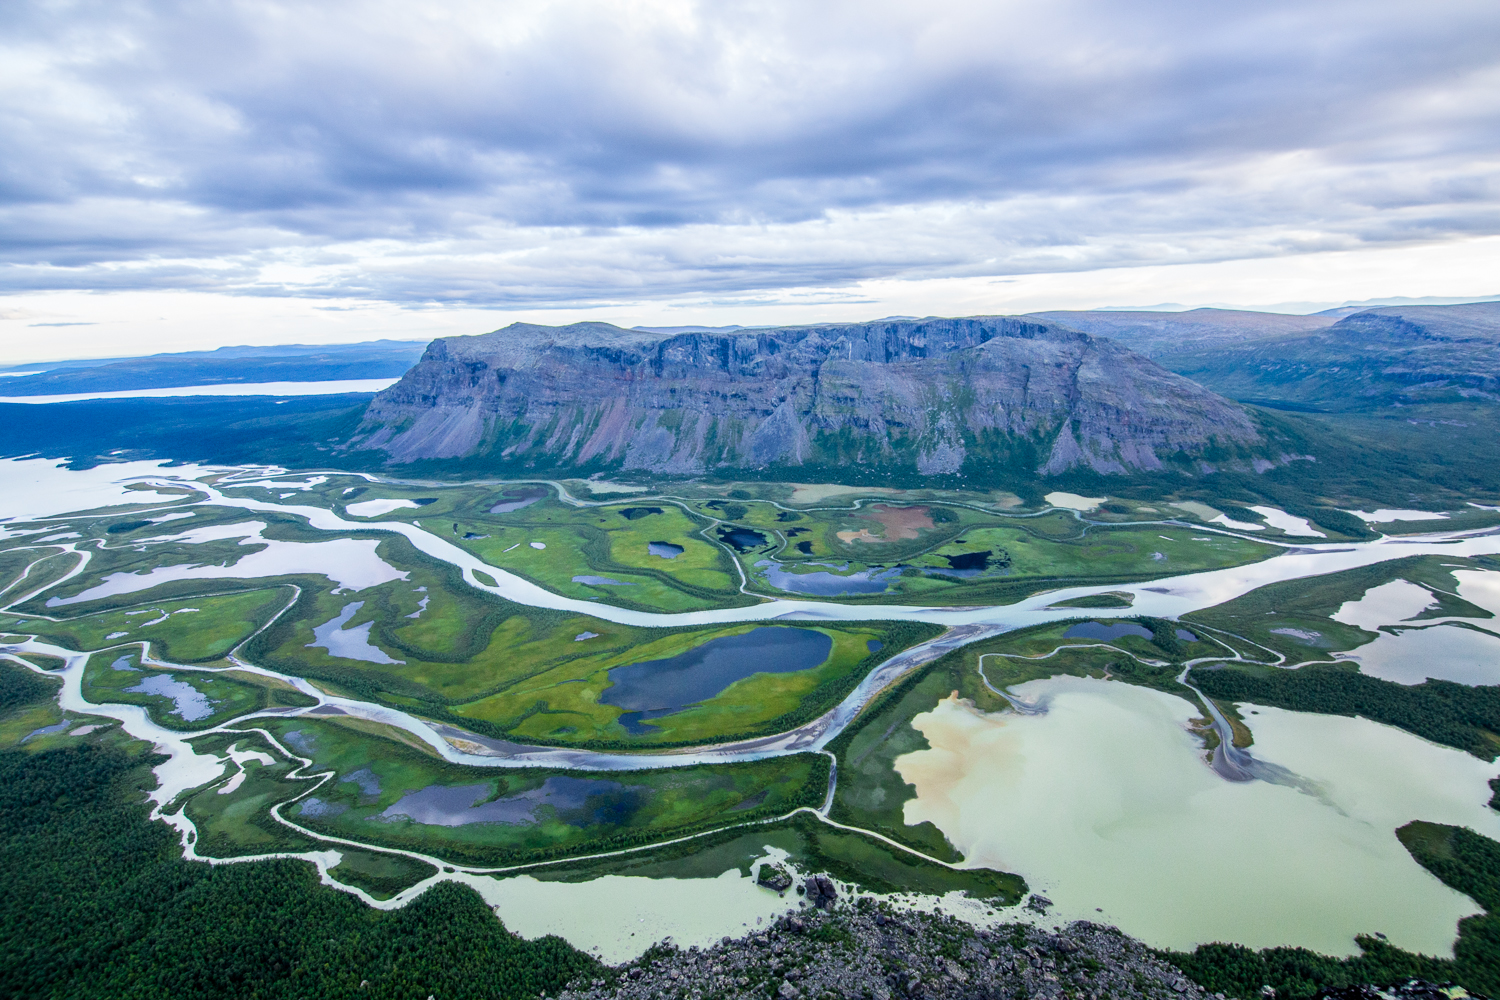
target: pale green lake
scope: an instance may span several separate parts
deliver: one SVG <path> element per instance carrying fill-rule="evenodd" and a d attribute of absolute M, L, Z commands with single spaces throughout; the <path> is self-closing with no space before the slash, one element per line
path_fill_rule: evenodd
<path fill-rule="evenodd" d="M 1155 946 L 1185 949 L 1218 939 L 1260 947 L 1296 944 L 1335 956 L 1356 953 L 1355 934 L 1383 932 L 1399 947 L 1435 955 L 1450 955 L 1458 920 L 1481 910 L 1414 863 L 1393 832 L 1414 818 L 1470 827 L 1488 837 L 1500 837 L 1500 815 L 1486 807 L 1496 766 L 1365 720 L 1246 707 L 1257 755 L 1316 783 L 1319 797 L 1282 785 L 1225 782 L 1206 766 L 1200 742 L 1185 727 L 1196 710 L 1185 699 L 1117 682 L 1060 677 L 1017 686 L 1019 696 L 1048 705 L 1046 715 L 982 714 L 951 698 L 913 721 L 933 748 L 900 757 L 895 766 L 918 794 L 905 808 L 908 823 L 932 820 L 973 863 L 1016 872 L 1056 903 L 1049 920 L 1093 919 L 1111 923 Z"/>

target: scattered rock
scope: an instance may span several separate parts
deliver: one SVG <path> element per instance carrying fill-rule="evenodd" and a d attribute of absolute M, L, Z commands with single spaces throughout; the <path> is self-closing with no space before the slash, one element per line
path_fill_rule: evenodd
<path fill-rule="evenodd" d="M 792 886 L 794 881 L 791 875 L 780 865 L 765 863 L 760 866 L 757 883 L 779 893 L 784 892 Z"/>
<path fill-rule="evenodd" d="M 1021 1000 L 1028 997 L 1076 997 L 1127 1000 L 1216 1000 L 1139 942 L 1110 927 L 1077 921 L 1057 935 L 1019 924 L 980 931 L 950 916 L 897 910 L 867 897 L 842 902 L 828 876 L 811 876 L 801 885 L 809 898 L 827 905 L 778 919 L 768 927 L 706 949 L 657 948 L 605 979 L 582 979 L 570 985 L 557 1000 L 657 1000 L 700 997 L 721 1000 L 820 1000 L 852 998 L 952 1000 Z M 1408 994 L 1401 1000 L 1427 1000 L 1422 994 Z M 1376 1000 L 1373 994 L 1352 996 L 1350 1000 Z"/>
<path fill-rule="evenodd" d="M 809 876 L 804 881 L 803 887 L 809 901 L 817 908 L 824 909 L 831 908 L 837 899 L 837 891 L 832 881 L 825 875 L 818 874 Z"/>

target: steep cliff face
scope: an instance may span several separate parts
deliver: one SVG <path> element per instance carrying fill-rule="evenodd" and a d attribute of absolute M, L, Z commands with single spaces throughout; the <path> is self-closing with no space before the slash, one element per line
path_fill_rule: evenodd
<path fill-rule="evenodd" d="M 651 333 L 592 323 L 553 328 L 519 323 L 486 335 L 435 340 L 416 367 L 372 402 L 351 447 L 384 450 L 394 462 L 487 455 L 541 467 L 637 468 L 670 473 L 804 464 L 906 467 L 927 475 L 1001 468 L 1050 474 L 1084 466 L 1105 474 L 1190 465 L 1205 452 L 1249 454 L 1260 443 L 1255 426 L 1241 408 L 1109 341 L 1049 324 L 1011 318 L 981 317 L 712 333 Z"/>

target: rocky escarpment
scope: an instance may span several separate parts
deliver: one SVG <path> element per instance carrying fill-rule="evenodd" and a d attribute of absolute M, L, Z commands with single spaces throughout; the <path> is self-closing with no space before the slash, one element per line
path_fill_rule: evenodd
<path fill-rule="evenodd" d="M 723 998 L 727 1000 L 796 1000 L 800 998 L 929 998 L 935 1000 L 1084 997 L 1117 1000 L 1224 998 L 1206 992 L 1137 941 L 1111 928 L 1080 921 L 1055 934 L 1016 925 L 981 931 L 950 917 L 893 910 L 867 899 L 859 905 L 783 918 L 765 930 L 703 950 L 658 948 L 606 977 L 572 984 L 556 1000 L 660 1000 L 664 998 Z"/>
<path fill-rule="evenodd" d="M 350 448 L 383 450 L 393 462 L 483 457 L 522 468 L 639 469 L 670 473 L 808 465 L 888 467 L 922 474 L 1057 473 L 1081 467 L 1112 474 L 1172 466 L 1190 471 L 1201 457 L 1249 463 L 1261 443 L 1255 424 L 1240 407 L 1106 339 L 1048 324 L 1002 316 L 725 332 L 655 333 L 592 323 L 553 328 L 519 323 L 485 335 L 434 340 L 418 365 L 372 402 Z"/>

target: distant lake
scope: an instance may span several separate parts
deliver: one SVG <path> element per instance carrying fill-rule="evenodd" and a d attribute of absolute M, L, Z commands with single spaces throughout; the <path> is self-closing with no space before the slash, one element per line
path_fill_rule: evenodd
<path fill-rule="evenodd" d="M 609 671 L 610 684 L 598 701 L 629 710 L 620 722 L 633 734 L 651 733 L 655 729 L 640 725 L 640 720 L 661 717 L 713 697 L 737 681 L 758 673 L 777 673 L 801 671 L 818 666 L 829 657 L 833 639 L 822 631 L 784 626 L 766 626 L 737 635 L 713 639 L 676 656 L 617 667 Z"/>
<path fill-rule="evenodd" d="M 0 402 L 41 404 L 102 399 L 144 398 L 199 396 L 293 396 L 350 393 L 378 393 L 400 380 L 396 378 L 363 379 L 297 382 L 293 381 L 255 383 L 235 383 L 125 390 L 102 392 L 0 397 Z"/>

